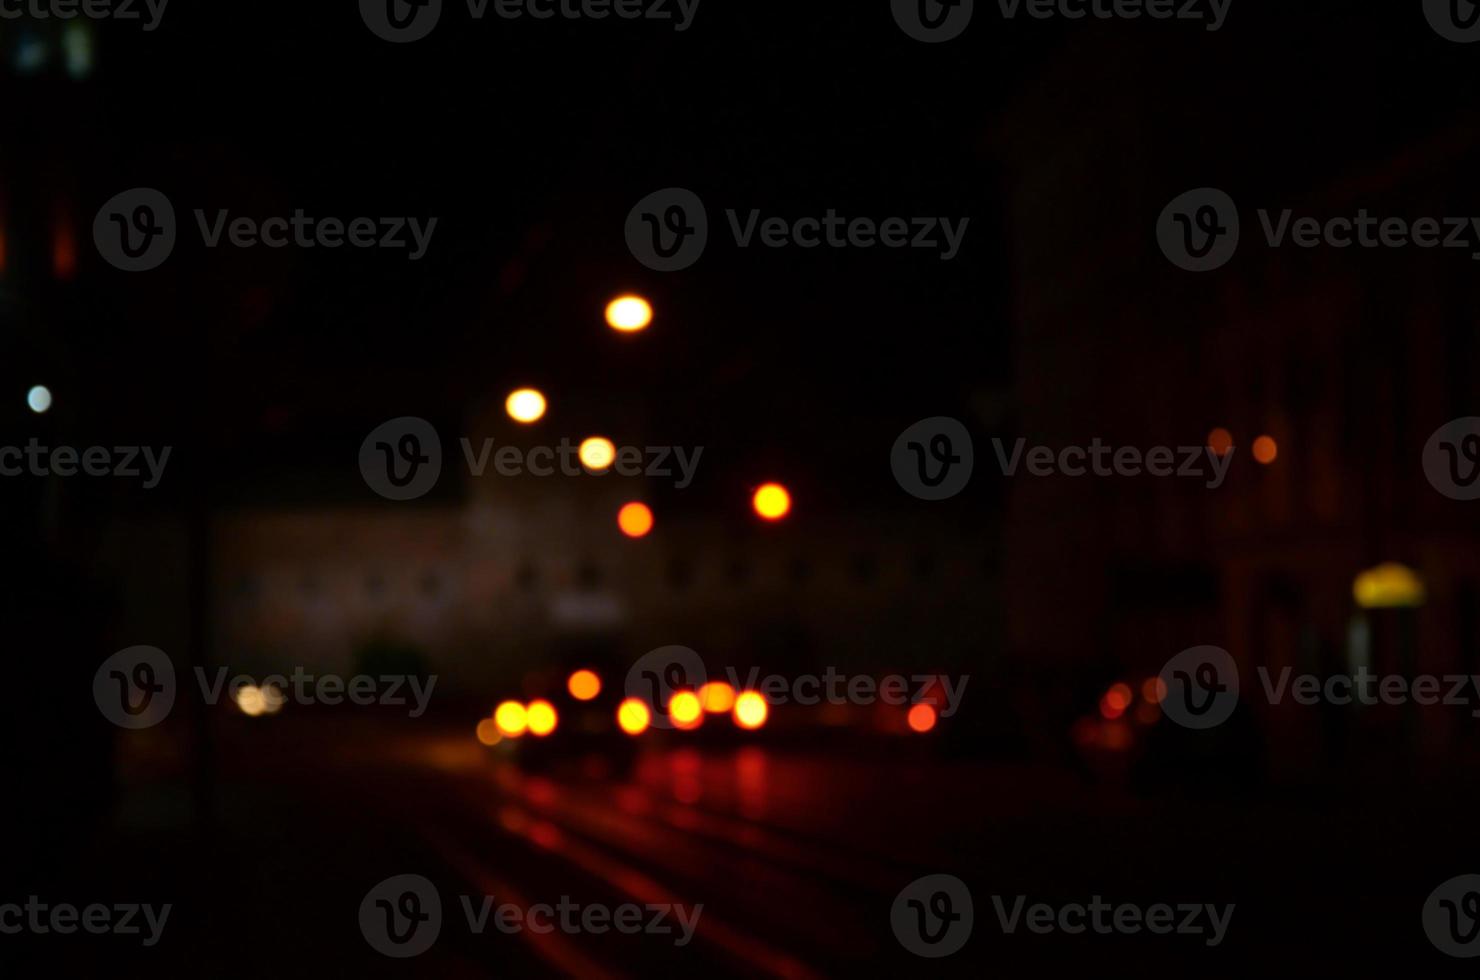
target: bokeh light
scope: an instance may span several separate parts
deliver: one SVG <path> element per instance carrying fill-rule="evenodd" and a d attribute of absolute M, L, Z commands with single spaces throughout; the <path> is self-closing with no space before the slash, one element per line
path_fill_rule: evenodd
<path fill-rule="evenodd" d="M 622 731 L 630 735 L 639 735 L 648 728 L 651 718 L 647 705 L 637 698 L 630 698 L 623 701 L 619 706 L 617 712 L 617 718 L 618 724 Z"/>
<path fill-rule="evenodd" d="M 594 436 L 583 440 L 578 451 L 580 462 L 587 468 L 594 471 L 603 471 L 607 469 L 614 463 L 616 456 L 616 448 L 612 441 L 606 438 L 598 436 Z"/>
<path fill-rule="evenodd" d="M 703 720 L 704 709 L 699 696 L 691 691 L 679 691 L 669 700 L 668 714 L 675 727 L 681 730 L 688 730 L 699 727 Z"/>
<path fill-rule="evenodd" d="M 33 387 L 28 391 L 27 398 L 28 407 L 35 413 L 40 414 L 44 413 L 50 409 L 53 400 L 51 391 L 45 386 L 38 385 Z"/>
<path fill-rule="evenodd" d="M 479 721 L 476 730 L 477 740 L 485 746 L 492 747 L 502 741 L 502 736 L 495 721 L 491 717 Z"/>
<path fill-rule="evenodd" d="M 1166 695 L 1166 683 L 1159 677 L 1151 677 L 1144 680 L 1141 686 L 1141 693 L 1144 700 L 1152 704 L 1159 704 Z"/>
<path fill-rule="evenodd" d="M 524 424 L 531 424 L 543 418 L 547 409 L 546 397 L 539 391 L 532 388 L 523 388 L 510 393 L 506 401 L 506 410 L 511 419 Z"/>
<path fill-rule="evenodd" d="M 551 703 L 542 699 L 531 702 L 526 709 L 526 722 L 529 733 L 538 737 L 545 737 L 554 731 L 558 723 L 558 714 Z"/>
<path fill-rule="evenodd" d="M 705 711 L 712 713 L 727 713 L 732 709 L 735 699 L 735 691 L 731 685 L 722 681 L 704 683 L 698 690 L 698 696 Z"/>
<path fill-rule="evenodd" d="M 1221 457 L 1226 455 L 1233 447 L 1233 437 L 1230 431 L 1222 427 L 1213 429 L 1207 440 L 1207 445 L 1214 454 Z"/>
<path fill-rule="evenodd" d="M 917 733 L 923 733 L 928 732 L 936 726 L 937 720 L 937 712 L 932 705 L 920 703 L 912 706 L 908 713 L 907 720 L 910 728 Z"/>
<path fill-rule="evenodd" d="M 616 297 L 607 305 L 605 313 L 607 324 L 616 331 L 627 333 L 638 332 L 649 326 L 653 317 L 653 311 L 649 302 L 640 296 L 629 294 Z"/>
<path fill-rule="evenodd" d="M 583 669 L 576 671 L 570 675 L 567 685 L 568 690 L 572 697 L 580 701 L 589 701 L 597 697 L 601 689 L 601 682 L 599 676 L 591 670 Z"/>
<path fill-rule="evenodd" d="M 1269 435 L 1262 435 L 1254 441 L 1252 449 L 1253 455 L 1256 461 L 1265 465 L 1271 464 L 1277 459 L 1279 450 L 1276 440 Z"/>
<path fill-rule="evenodd" d="M 254 685 L 245 685 L 238 689 L 235 696 L 235 700 L 238 707 L 243 713 L 250 717 L 257 717 L 263 715 L 267 710 L 266 703 L 261 689 Z"/>
<path fill-rule="evenodd" d="M 737 696 L 733 710 L 734 721 L 739 727 L 749 730 L 759 729 L 766 723 L 770 708 L 762 695 L 753 691 L 746 691 Z"/>
<path fill-rule="evenodd" d="M 764 519 L 771 521 L 779 521 L 788 515 L 792 505 L 790 493 L 785 487 L 777 483 L 767 483 L 756 489 L 753 498 L 753 506 L 756 513 Z"/>
<path fill-rule="evenodd" d="M 528 726 L 527 712 L 523 705 L 514 701 L 505 701 L 496 708 L 493 717 L 498 729 L 503 736 L 512 738 L 521 736 Z"/>
<path fill-rule="evenodd" d="M 645 504 L 638 502 L 631 502 L 624 505 L 618 513 L 618 525 L 623 534 L 633 538 L 641 538 L 650 533 L 654 525 L 654 517 L 650 508 Z"/>

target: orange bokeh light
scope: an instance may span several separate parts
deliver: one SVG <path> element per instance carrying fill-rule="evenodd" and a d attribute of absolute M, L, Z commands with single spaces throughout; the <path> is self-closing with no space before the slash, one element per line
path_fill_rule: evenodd
<path fill-rule="evenodd" d="M 788 515 L 792 506 L 790 492 L 780 483 L 767 483 L 755 490 L 753 497 L 753 508 L 761 518 L 771 521 L 779 521 Z"/>
<path fill-rule="evenodd" d="M 479 742 L 485 746 L 494 746 L 502 740 L 502 736 L 495 721 L 491 718 L 480 720 L 476 728 L 476 735 Z"/>
<path fill-rule="evenodd" d="M 526 720 L 529 733 L 539 737 L 544 737 L 554 731 L 558 723 L 558 716 L 553 706 L 546 700 L 536 700 L 528 705 L 526 712 Z"/>
<path fill-rule="evenodd" d="M 654 517 L 650 508 L 645 504 L 638 502 L 631 502 L 624 505 L 620 510 L 618 516 L 618 526 L 625 535 L 634 538 L 641 538 L 650 533 L 654 525 Z"/>
<path fill-rule="evenodd" d="M 1271 464 L 1277 459 L 1279 450 L 1276 440 L 1268 435 L 1262 435 L 1253 442 L 1253 455 L 1256 461 L 1265 465 Z"/>
<path fill-rule="evenodd" d="M 920 703 L 912 706 L 909 711 L 907 718 L 909 726 L 913 731 L 920 733 L 928 732 L 936 726 L 937 720 L 937 713 L 932 705 Z"/>
<path fill-rule="evenodd" d="M 619 706 L 617 712 L 617 719 L 619 727 L 627 734 L 635 736 L 640 734 L 648 728 L 651 718 L 649 709 L 640 699 L 630 698 L 623 701 Z"/>
<path fill-rule="evenodd" d="M 1123 712 L 1130 705 L 1133 695 L 1130 687 L 1123 683 L 1115 683 L 1105 695 L 1106 702 L 1119 711 Z"/>
<path fill-rule="evenodd" d="M 572 697 L 580 701 L 589 701 L 593 699 L 601 692 L 601 682 L 599 676 L 591 670 L 581 669 L 571 674 L 568 680 L 567 688 Z"/>
<path fill-rule="evenodd" d="M 738 695 L 734 703 L 733 712 L 734 721 L 739 727 L 749 730 L 759 729 L 767 722 L 769 707 L 766 701 L 758 692 L 747 691 Z"/>
<path fill-rule="evenodd" d="M 699 727 L 703 720 L 703 706 L 698 695 L 690 691 L 680 691 L 671 698 L 668 705 L 668 714 L 675 727 L 681 730 L 689 730 Z"/>
<path fill-rule="evenodd" d="M 1233 437 L 1230 431 L 1222 427 L 1213 429 L 1207 440 L 1207 444 L 1216 456 L 1225 456 L 1233 447 Z"/>
<path fill-rule="evenodd" d="M 1166 683 L 1159 677 L 1151 677 L 1142 682 L 1141 688 L 1142 698 L 1146 701 L 1153 704 L 1159 704 L 1166 694 Z"/>
<path fill-rule="evenodd" d="M 732 686 L 722 681 L 705 683 L 699 688 L 698 695 L 705 711 L 713 713 L 726 713 L 732 709 L 735 699 L 735 692 Z"/>
<path fill-rule="evenodd" d="M 520 737 L 528 727 L 527 711 L 523 705 L 514 701 L 505 701 L 498 706 L 494 712 L 493 719 L 500 733 L 507 737 Z"/>

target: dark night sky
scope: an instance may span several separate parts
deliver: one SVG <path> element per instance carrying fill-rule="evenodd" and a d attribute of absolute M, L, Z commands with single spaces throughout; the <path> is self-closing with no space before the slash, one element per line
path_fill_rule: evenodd
<path fill-rule="evenodd" d="M 1012 285 L 1002 152 L 1021 136 L 1005 126 L 1003 109 L 1061 83 L 1045 66 L 1103 34 L 1124 45 L 1124 58 L 1101 57 L 1106 73 L 1070 96 L 1088 103 L 1187 85 L 1206 90 L 1206 110 L 1193 119 L 1147 104 L 1147 130 L 1165 148 L 1168 180 L 1207 172 L 1256 190 L 1303 192 L 1464 111 L 1472 52 L 1436 41 L 1417 12 L 1399 27 L 1336 4 L 1237 4 L 1221 34 L 1181 25 L 999 23 L 991 4 L 949 49 L 909 42 L 880 7 L 810 5 L 759 17 L 750 5 L 703 3 L 688 33 L 642 23 L 476 23 L 455 3 L 431 40 L 396 47 L 366 31 L 351 4 L 281 5 L 284 15 L 247 3 L 171 8 L 161 32 L 106 26 L 92 82 L 27 81 L 0 155 L 18 220 L 58 192 L 73 199 L 83 233 L 100 201 L 129 186 L 160 186 L 184 213 L 197 206 L 262 217 L 302 207 L 321 215 L 433 214 L 441 218 L 431 254 L 420 262 L 360 250 L 204 251 L 192 231 L 164 270 L 131 278 L 101 265 L 84 238 L 80 279 L 49 303 L 44 273 L 13 284 L 5 375 L 10 386 L 30 385 L 40 363 L 62 401 L 53 424 L 199 441 L 230 455 L 238 480 L 263 460 L 303 467 L 392 414 L 421 414 L 456 432 L 470 404 L 532 380 L 568 411 L 554 426 L 600 425 L 603 404 L 639 405 L 647 439 L 725 446 L 733 456 L 795 466 L 824 448 L 887 494 L 888 475 L 872 463 L 902 425 L 929 414 L 969 414 L 973 394 L 1011 386 Z M 727 206 L 783 215 L 970 215 L 962 256 L 942 264 L 933 253 L 737 250 L 719 234 Z M 700 265 L 678 274 L 649 273 L 627 255 L 620 232 L 628 208 L 652 189 L 686 185 L 706 200 L 717 239 Z M 622 343 L 599 323 L 604 300 L 628 287 L 651 295 L 661 319 L 639 343 Z"/>

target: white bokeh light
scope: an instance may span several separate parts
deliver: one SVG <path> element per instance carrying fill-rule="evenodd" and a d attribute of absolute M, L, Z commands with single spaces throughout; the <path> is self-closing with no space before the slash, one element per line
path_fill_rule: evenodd
<path fill-rule="evenodd" d="M 33 412 L 39 414 L 47 412 L 52 404 L 52 394 L 47 387 L 38 385 L 30 389 L 27 396 L 27 403 Z"/>

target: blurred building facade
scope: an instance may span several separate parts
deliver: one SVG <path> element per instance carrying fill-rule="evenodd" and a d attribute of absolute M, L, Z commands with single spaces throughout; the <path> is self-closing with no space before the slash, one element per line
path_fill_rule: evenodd
<path fill-rule="evenodd" d="M 1208 643 L 1228 649 L 1240 663 L 1245 695 L 1270 740 L 1275 769 L 1307 770 L 1331 763 L 1448 759 L 1474 748 L 1473 706 L 1318 708 L 1268 704 L 1257 672 L 1307 674 L 1473 674 L 1479 662 L 1477 512 L 1431 488 L 1422 467 L 1423 446 L 1442 424 L 1477 412 L 1480 353 L 1475 338 L 1477 295 L 1470 251 L 1268 247 L 1256 212 L 1292 209 L 1296 216 L 1448 216 L 1479 155 L 1471 119 L 1442 119 L 1408 140 L 1396 135 L 1366 158 L 1291 159 L 1273 123 L 1266 147 L 1232 143 L 1219 123 L 1237 74 L 1191 48 L 1175 64 L 1137 67 L 1134 47 L 1085 34 L 1047 67 L 1044 85 L 1030 86 L 1003 128 L 1015 263 L 1016 431 L 1034 445 L 1087 445 L 1095 436 L 1113 446 L 1202 446 L 1219 427 L 1233 434 L 1234 455 L 1225 484 L 1212 490 L 1200 478 L 1016 478 L 1005 530 L 1010 644 L 1016 656 L 1147 676 L 1178 651 Z M 1241 207 L 1242 244 L 1227 267 L 1200 275 L 1177 270 L 1158 250 L 1154 222 L 1174 196 L 1203 185 L 1227 191 Z M 1426 585 L 1427 601 L 1417 610 L 1363 610 L 1353 598 L 1354 577 L 1383 561 L 1415 568 Z M 1266 466 L 1250 450 L 1260 435 L 1274 439 L 1279 456 Z M 1206 86 L 1166 85 L 1181 67 Z M 1112 66 L 1118 82 L 1110 92 L 1096 86 Z"/>

